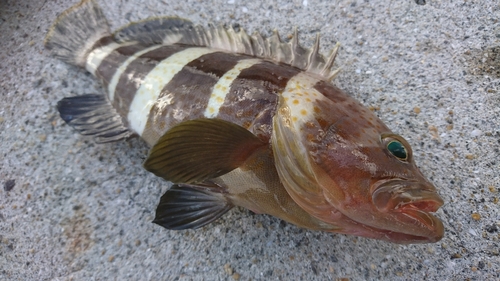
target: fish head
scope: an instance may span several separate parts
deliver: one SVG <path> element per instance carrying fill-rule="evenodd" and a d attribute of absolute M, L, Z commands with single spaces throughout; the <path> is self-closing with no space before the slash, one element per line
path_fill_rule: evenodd
<path fill-rule="evenodd" d="M 304 210 L 323 221 L 339 227 L 339 232 L 380 239 L 398 243 L 424 243 L 440 241 L 445 231 L 442 222 L 432 214 L 444 204 L 435 187 L 420 171 L 414 162 L 412 148 L 404 138 L 391 132 L 389 128 L 369 110 L 337 88 L 328 83 L 318 82 L 312 87 L 302 87 L 301 95 L 281 99 L 277 113 L 273 120 L 273 134 L 272 138 L 275 161 L 280 179 L 290 195 Z M 295 106 L 293 97 L 313 96 L 304 115 L 304 106 Z"/>

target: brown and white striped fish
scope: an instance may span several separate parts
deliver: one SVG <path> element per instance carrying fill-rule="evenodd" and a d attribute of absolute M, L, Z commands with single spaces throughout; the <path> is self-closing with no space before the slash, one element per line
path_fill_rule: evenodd
<path fill-rule="evenodd" d="M 57 57 L 69 63 L 83 67 L 102 82 L 106 95 L 94 94 L 65 98 L 58 103 L 58 109 L 63 120 L 82 134 L 94 136 L 97 142 L 115 141 L 135 134 L 141 136 L 152 148 L 144 165 L 146 169 L 174 184 L 161 199 L 154 222 L 169 229 L 197 228 L 214 221 L 234 206 L 241 206 L 259 213 L 269 214 L 305 228 L 350 234 L 401 243 L 417 243 L 436 242 L 442 238 L 444 230 L 442 222 L 432 215 L 443 203 L 435 188 L 420 172 L 414 162 L 410 145 L 400 136 L 393 133 L 371 112 L 329 82 L 337 74 L 332 69 L 338 44 L 327 58 L 318 53 L 319 37 L 311 49 L 305 49 L 298 44 L 296 31 L 289 43 L 281 42 L 278 33 L 266 39 L 258 34 L 248 35 L 245 31 L 218 26 L 200 27 L 187 20 L 175 17 L 154 18 L 131 24 L 111 33 L 101 10 L 93 0 L 85 0 L 60 15 L 47 35 L 45 45 Z"/>

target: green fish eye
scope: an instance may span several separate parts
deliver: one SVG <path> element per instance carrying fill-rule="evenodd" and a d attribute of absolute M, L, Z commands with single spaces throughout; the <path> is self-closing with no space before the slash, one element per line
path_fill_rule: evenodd
<path fill-rule="evenodd" d="M 387 144 L 387 149 L 396 157 L 401 160 L 405 160 L 408 158 L 408 154 L 406 149 L 402 143 L 398 141 L 393 140 Z"/>

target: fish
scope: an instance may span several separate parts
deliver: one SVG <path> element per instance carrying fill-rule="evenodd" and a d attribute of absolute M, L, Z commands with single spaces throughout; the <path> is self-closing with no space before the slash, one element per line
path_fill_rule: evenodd
<path fill-rule="evenodd" d="M 92 136 L 97 143 L 113 142 L 139 135 L 151 148 L 143 165 L 145 169 L 171 183 L 159 202 L 153 222 L 167 229 L 178 230 L 199 228 L 215 221 L 235 206 L 245 208 L 259 214 L 268 214 L 305 229 L 359 236 L 401 244 L 437 242 L 444 236 L 443 222 L 434 214 L 444 203 L 435 186 L 419 171 L 410 144 L 401 136 L 392 132 L 374 113 L 332 83 L 339 69 L 333 67 L 339 47 L 338 42 L 327 57 L 319 52 L 319 34 L 311 48 L 302 47 L 298 41 L 297 28 L 288 42 L 283 41 L 277 31 L 266 37 L 257 32 L 250 35 L 240 27 L 217 25 L 200 26 L 180 17 L 157 17 L 131 23 L 112 32 L 102 10 L 94 0 L 84 0 L 60 14 L 46 35 L 44 45 L 55 58 L 85 69 L 100 81 L 105 92 L 66 97 L 56 104 L 62 120 L 81 134 Z"/>

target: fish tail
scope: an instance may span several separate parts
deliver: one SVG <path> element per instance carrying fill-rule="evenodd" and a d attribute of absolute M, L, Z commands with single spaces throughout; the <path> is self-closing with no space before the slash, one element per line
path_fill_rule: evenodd
<path fill-rule="evenodd" d="M 52 52 L 54 56 L 68 63 L 80 66 L 85 66 L 86 57 L 91 50 L 94 44 L 100 39 L 111 34 L 108 23 L 101 9 L 94 0 L 82 0 L 80 3 L 63 12 L 56 20 L 49 30 L 44 42 L 45 47 Z"/>

